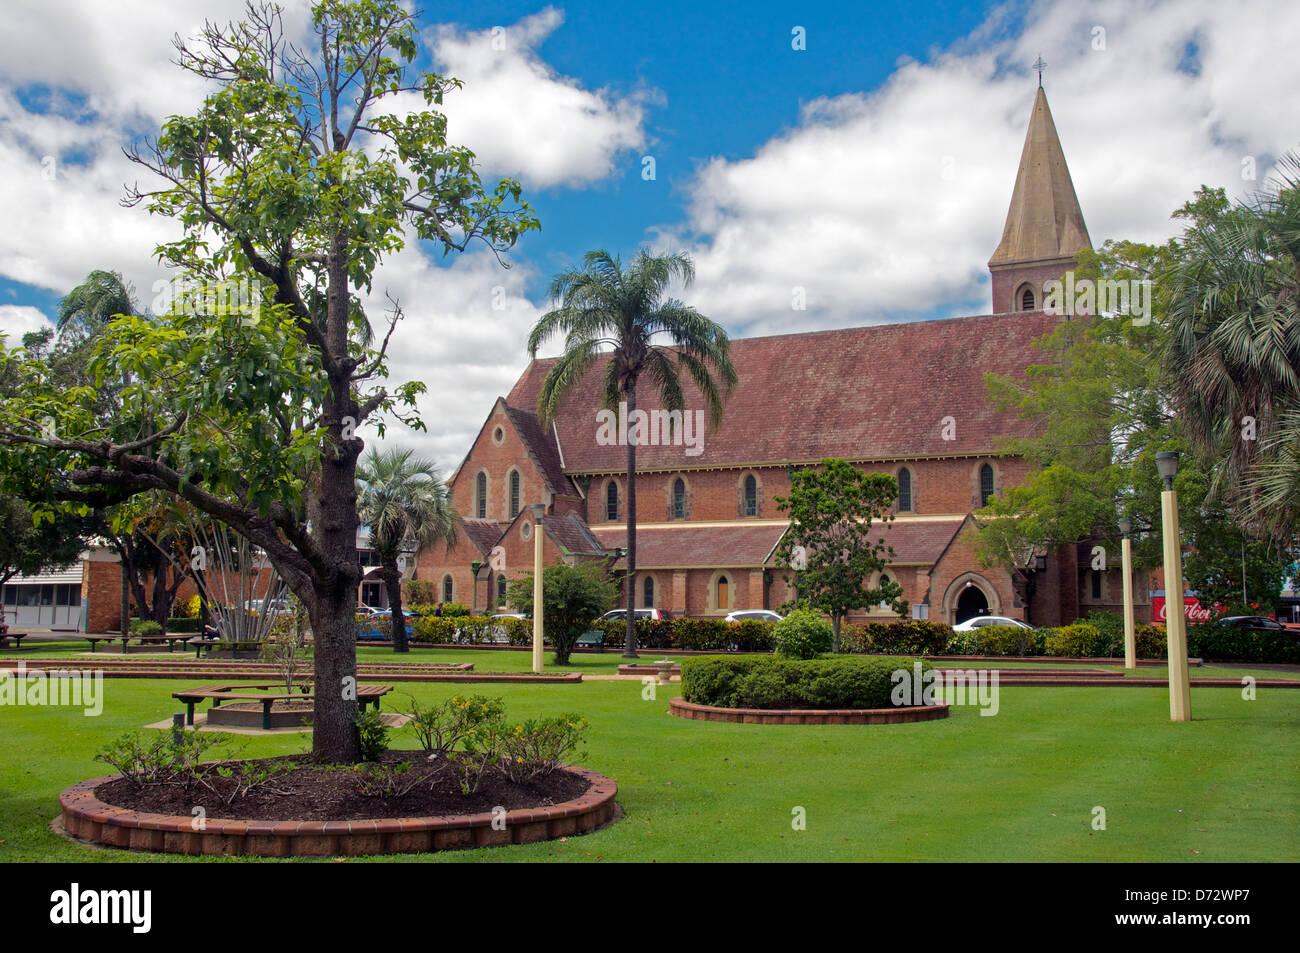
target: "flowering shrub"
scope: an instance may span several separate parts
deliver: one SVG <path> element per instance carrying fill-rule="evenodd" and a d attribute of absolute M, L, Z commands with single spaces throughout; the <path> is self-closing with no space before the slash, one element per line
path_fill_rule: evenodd
<path fill-rule="evenodd" d="M 500 736 L 501 769 L 512 782 L 519 783 L 550 774 L 580 745 L 587 724 L 582 717 L 574 714 L 566 714 L 548 718 L 530 719 L 503 732 Z"/>

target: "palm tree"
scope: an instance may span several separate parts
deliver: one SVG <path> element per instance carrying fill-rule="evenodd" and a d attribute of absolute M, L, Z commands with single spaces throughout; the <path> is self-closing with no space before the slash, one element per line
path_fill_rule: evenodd
<path fill-rule="evenodd" d="M 1284 155 L 1276 187 L 1191 228 L 1170 274 L 1170 332 L 1164 355 L 1176 411 L 1196 447 L 1223 461 L 1215 485 L 1247 523 L 1283 542 L 1292 535 L 1300 515 L 1290 467 L 1300 446 L 1300 294 L 1300 155 Z"/>
<path fill-rule="evenodd" d="M 447 488 L 432 460 L 414 455 L 412 451 L 392 448 L 381 453 L 373 448 L 357 467 L 358 513 L 362 522 L 370 527 L 369 546 L 380 563 L 380 574 L 387 590 L 392 619 L 394 652 L 408 652 L 409 648 L 401 601 L 401 574 L 398 557 L 443 540 L 449 548 L 453 545 L 460 519 L 451 504 Z"/>
<path fill-rule="evenodd" d="M 94 269 L 87 278 L 60 301 L 56 326 L 67 345 L 74 345 L 95 336 L 117 314 L 137 315 L 137 306 L 131 291 L 119 273 Z"/>
<path fill-rule="evenodd" d="M 541 317 L 528 338 L 529 353 L 535 358 L 540 345 L 554 334 L 565 334 L 565 351 L 547 373 L 539 393 L 538 414 L 545 426 L 554 420 L 564 397 L 598 361 L 604 360 L 604 401 L 611 410 L 625 399 L 629 418 L 637 408 L 638 384 L 643 378 L 649 382 L 665 410 L 684 410 L 681 374 L 685 370 L 705 400 L 714 428 L 721 422 L 724 401 L 738 379 L 729 357 L 729 339 L 721 326 L 675 298 L 663 297 L 669 284 L 676 278 L 687 287 L 694 281 L 694 265 L 684 253 L 653 256 L 642 250 L 625 271 L 620 259 L 601 249 L 585 254 L 582 267 L 561 273 L 553 279 L 549 297 L 559 305 Z M 637 658 L 634 619 L 636 554 L 636 445 L 627 442 L 626 571 L 624 579 L 627 613 L 624 657 Z"/>

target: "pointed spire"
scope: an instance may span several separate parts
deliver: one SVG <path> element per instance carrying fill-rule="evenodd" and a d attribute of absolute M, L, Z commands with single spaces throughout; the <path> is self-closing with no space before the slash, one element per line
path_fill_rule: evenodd
<path fill-rule="evenodd" d="M 993 266 L 1073 257 L 1079 251 L 1092 246 L 1043 88 L 1039 86 L 1037 91 L 1001 241 L 988 264 Z"/>

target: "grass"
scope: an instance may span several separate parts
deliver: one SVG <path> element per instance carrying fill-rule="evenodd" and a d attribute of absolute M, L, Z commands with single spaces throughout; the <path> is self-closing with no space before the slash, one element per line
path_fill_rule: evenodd
<path fill-rule="evenodd" d="M 665 715 L 670 688 L 645 701 L 639 681 L 605 681 L 571 685 L 483 685 L 467 690 L 504 696 L 511 718 L 566 711 L 582 713 L 591 724 L 586 765 L 618 779 L 624 819 L 603 831 L 569 841 L 392 859 L 446 862 L 509 861 L 873 860 L 1288 861 L 1300 854 L 1300 790 L 1296 777 L 1300 692 L 1261 689 L 1250 703 L 1234 688 L 1192 689 L 1193 723 L 1170 724 L 1166 690 L 1002 687 L 998 716 L 982 718 L 975 708 L 956 708 L 950 720 L 899 726 L 748 726 L 686 721 Z M 49 830 L 61 789 L 108 769 L 91 759 L 104 744 L 119 734 L 165 718 L 177 708 L 169 692 L 194 684 L 188 681 L 109 679 L 102 716 L 90 719 L 73 709 L 0 707 L 0 861 L 148 861 L 161 857 L 74 845 Z M 245 757 L 303 751 L 311 743 L 306 734 L 238 739 Z M 423 700 L 444 698 L 459 686 L 410 682 L 385 699 L 385 710 L 401 709 L 408 693 Z M 430 652 L 418 656 L 488 656 L 481 665 L 501 669 L 508 658 L 527 666 L 526 652 Z M 575 655 L 575 663 L 613 669 L 619 656 Z M 413 734 L 403 728 L 392 737 L 393 747 L 416 747 Z M 1106 810 L 1106 830 L 1091 828 L 1097 805 Z M 806 830 L 791 827 L 797 807 L 806 812 Z"/>

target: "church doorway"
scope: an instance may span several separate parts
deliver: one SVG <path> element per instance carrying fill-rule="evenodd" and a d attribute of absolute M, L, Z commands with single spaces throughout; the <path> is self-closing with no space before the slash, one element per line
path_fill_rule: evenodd
<path fill-rule="evenodd" d="M 978 616 L 989 614 L 989 607 L 987 599 L 982 589 L 969 581 L 961 592 L 958 598 L 955 613 L 955 623 L 960 624 Z"/>

